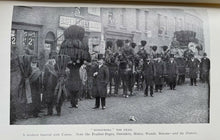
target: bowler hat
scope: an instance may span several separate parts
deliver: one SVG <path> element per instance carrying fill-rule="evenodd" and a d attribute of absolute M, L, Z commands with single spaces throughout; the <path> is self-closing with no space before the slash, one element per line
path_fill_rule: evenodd
<path fill-rule="evenodd" d="M 155 52 L 157 50 L 157 46 L 152 46 L 152 48 Z"/>
<path fill-rule="evenodd" d="M 125 40 L 125 43 L 129 43 L 130 41 L 129 40 Z"/>
<path fill-rule="evenodd" d="M 104 55 L 102 54 L 98 54 L 98 60 L 104 59 Z"/>
<path fill-rule="evenodd" d="M 143 40 L 141 40 L 141 45 L 144 46 L 146 45 L 147 41 Z"/>
<path fill-rule="evenodd" d="M 51 51 L 53 52 L 50 52 L 49 57 L 49 59 L 54 59 L 57 54 L 55 51 Z"/>
<path fill-rule="evenodd" d="M 136 43 L 132 42 L 131 45 L 132 48 L 135 48 L 136 47 Z"/>
<path fill-rule="evenodd" d="M 174 54 L 170 54 L 170 58 L 174 58 Z"/>
<path fill-rule="evenodd" d="M 38 63 L 38 60 L 37 56 L 33 56 L 31 62 L 34 63 Z"/>
<path fill-rule="evenodd" d="M 162 47 L 165 52 L 168 48 L 168 46 L 162 46 Z"/>

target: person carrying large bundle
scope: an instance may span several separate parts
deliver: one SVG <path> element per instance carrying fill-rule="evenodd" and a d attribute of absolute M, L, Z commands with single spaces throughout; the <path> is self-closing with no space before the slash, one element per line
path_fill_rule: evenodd
<path fill-rule="evenodd" d="M 28 117 L 30 109 L 30 105 L 33 103 L 31 90 L 30 83 L 30 78 L 32 71 L 31 66 L 31 62 L 33 58 L 33 55 L 21 55 L 17 58 L 19 69 L 20 67 L 21 79 L 19 83 L 18 93 L 18 97 L 17 102 L 18 100 L 19 105 L 23 106 L 21 107 L 16 108 L 21 110 L 19 112 L 23 113 L 23 117 L 26 118 Z"/>
<path fill-rule="evenodd" d="M 69 59 L 70 59 L 69 56 L 65 55 L 54 55 L 54 56 L 50 54 L 50 56 L 48 62 L 45 66 L 44 79 L 44 97 L 45 95 L 48 111 L 47 115 L 51 115 L 53 114 L 53 110 L 54 104 L 56 107 L 57 115 L 60 116 L 61 114 L 61 107 L 63 103 L 63 102 L 67 96 L 67 92 L 65 83 L 67 78 L 66 69 Z"/>
<path fill-rule="evenodd" d="M 67 55 L 70 57 L 70 61 L 68 63 L 67 67 L 68 67 L 70 72 L 69 75 L 66 86 L 67 86 L 67 90 L 69 91 L 71 103 L 71 108 L 74 107 L 78 108 L 78 101 L 80 88 L 82 83 L 80 77 L 79 70 L 84 61 L 85 60 L 90 61 L 91 58 L 88 50 L 88 46 L 83 43 L 83 40 L 85 32 L 84 28 L 80 27 L 76 25 L 72 25 L 64 31 L 64 41 L 62 42 L 59 54 Z"/>

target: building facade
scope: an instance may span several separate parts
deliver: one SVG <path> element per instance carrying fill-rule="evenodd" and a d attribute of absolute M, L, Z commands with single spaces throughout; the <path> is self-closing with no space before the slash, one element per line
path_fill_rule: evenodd
<path fill-rule="evenodd" d="M 73 7 L 71 8 L 67 7 L 63 8 L 43 7 L 33 7 L 15 6 L 13 12 L 12 22 L 11 37 L 11 46 L 17 48 L 19 54 L 24 54 L 24 51 L 29 50 L 30 53 L 37 55 L 40 60 L 44 61 L 48 58 L 50 51 L 59 51 L 59 47 L 64 39 L 63 33 L 65 29 L 71 25 L 75 24 L 84 27 L 86 32 L 85 34 L 84 43 L 88 44 L 91 51 L 93 46 L 97 46 L 100 44 L 101 34 L 101 24 L 100 9 L 92 8 Z"/>
<path fill-rule="evenodd" d="M 150 50 L 150 46 L 156 45 L 157 46 L 170 45 L 171 41 L 173 41 L 174 33 L 175 31 L 188 30 L 196 32 L 196 37 L 199 41 L 199 43 L 204 44 L 203 25 L 203 21 L 195 11 L 187 11 L 180 9 L 176 9 L 146 8 L 142 9 L 126 8 L 102 8 L 102 18 L 104 38 L 106 42 L 111 41 L 113 42 L 113 49 L 117 48 L 116 43 L 115 43 L 118 39 L 123 40 L 130 40 L 138 45 L 139 45 L 141 40 L 146 40 L 147 42 L 146 50 Z M 158 51 L 160 51 L 161 47 L 158 47 Z M 138 47 L 136 47 L 136 51 L 138 51 Z"/>
<path fill-rule="evenodd" d="M 122 41 L 129 40 L 139 45 L 141 40 L 146 40 L 147 44 L 145 49 L 148 50 L 154 45 L 158 46 L 158 52 L 162 49 L 159 47 L 165 45 L 169 46 L 173 39 L 175 31 L 185 30 L 196 31 L 196 37 L 202 45 L 204 45 L 203 20 L 195 10 L 172 9 L 162 8 L 143 8 L 139 9 L 131 8 L 113 8 L 83 7 L 37 7 L 15 6 L 13 11 L 11 37 L 11 46 L 18 49 L 19 54 L 23 54 L 26 50 L 38 56 L 40 60 L 44 61 L 48 58 L 48 54 L 52 51 L 58 51 L 61 44 L 64 39 L 63 34 L 64 30 L 71 25 L 75 24 L 84 27 L 86 32 L 84 40 L 84 43 L 88 44 L 90 53 L 96 52 L 105 53 L 106 45 L 110 41 L 115 52 L 119 49 L 116 43 L 117 39 Z M 138 51 L 139 47 L 135 47 L 135 51 Z"/>

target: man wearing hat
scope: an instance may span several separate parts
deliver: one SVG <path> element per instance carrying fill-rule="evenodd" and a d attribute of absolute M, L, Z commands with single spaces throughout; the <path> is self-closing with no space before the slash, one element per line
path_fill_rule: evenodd
<path fill-rule="evenodd" d="M 51 52 L 49 55 L 49 58 L 46 64 L 45 63 L 45 67 L 43 79 L 43 88 L 44 86 L 43 98 L 45 98 L 45 101 L 47 105 L 47 115 L 53 115 L 53 108 L 55 104 L 54 103 L 54 94 L 57 83 L 57 74 L 55 70 L 55 65 L 56 61 L 55 60 L 55 56 L 51 55 L 53 54 Z"/>
<path fill-rule="evenodd" d="M 209 78 L 210 64 L 210 60 L 211 59 L 207 58 L 207 54 L 205 53 L 204 52 L 203 57 L 201 60 L 200 66 L 201 78 L 202 82 L 207 82 L 209 85 Z"/>
<path fill-rule="evenodd" d="M 100 106 L 100 101 L 101 99 L 101 103 L 102 109 L 105 109 L 106 102 L 107 90 L 107 86 L 109 79 L 109 72 L 108 68 L 104 63 L 104 59 L 103 54 L 98 54 L 98 66 L 96 68 L 94 74 L 93 72 L 94 82 L 93 93 L 96 100 L 95 103 L 95 107 L 92 109 L 98 109 Z"/>
<path fill-rule="evenodd" d="M 169 85 L 171 90 L 175 90 L 176 84 L 176 80 L 178 72 L 177 64 L 175 60 L 174 59 L 174 54 L 170 54 L 170 59 L 167 65 L 167 70 Z"/>
<path fill-rule="evenodd" d="M 157 46 L 155 45 L 151 47 L 152 51 L 151 52 L 151 58 L 156 58 L 157 54 Z"/>
<path fill-rule="evenodd" d="M 123 91 L 123 95 L 126 99 L 128 97 L 128 93 L 127 92 L 128 88 L 128 84 L 129 82 L 132 86 L 133 84 L 133 75 L 132 77 L 134 68 L 133 66 L 135 65 L 133 65 L 134 59 L 134 51 L 129 40 L 125 40 L 125 45 L 122 50 L 122 54 L 119 59 L 120 63 L 119 64 L 119 71 L 120 77 L 122 81 Z M 128 73 L 132 74 L 130 75 L 132 76 L 128 76 Z M 133 44 L 133 46 L 136 46 L 136 44 Z M 129 73 L 131 72 L 132 70 L 132 73 Z M 128 72 L 129 70 L 130 72 Z M 131 89 L 130 87 L 129 89 Z"/>
<path fill-rule="evenodd" d="M 151 61 L 149 56 L 147 56 L 143 66 L 143 73 L 145 81 L 146 86 L 144 94 L 146 95 L 144 96 L 148 96 L 148 88 L 150 85 L 150 94 L 152 98 L 153 96 L 153 90 L 154 80 L 155 74 L 156 70 L 155 72 L 155 67 L 152 61 Z"/>
<path fill-rule="evenodd" d="M 161 59 L 161 55 L 159 54 L 157 54 L 157 59 L 155 63 L 156 76 L 155 77 L 155 90 L 157 93 L 159 89 L 160 93 L 162 91 L 163 79 L 164 72 L 165 68 L 165 64 L 164 63 Z"/>
<path fill-rule="evenodd" d="M 193 85 L 197 86 L 197 78 L 199 67 L 199 60 L 194 57 L 194 54 L 191 54 L 190 57 L 191 57 L 188 63 L 189 69 L 189 75 L 192 87 Z"/>
<path fill-rule="evenodd" d="M 32 99 L 31 108 L 31 113 L 34 117 L 38 117 L 39 111 L 40 113 L 41 105 L 41 97 L 42 81 L 42 73 L 38 67 L 38 62 L 37 57 L 34 57 L 32 60 L 31 64 L 31 68 L 30 83 Z"/>

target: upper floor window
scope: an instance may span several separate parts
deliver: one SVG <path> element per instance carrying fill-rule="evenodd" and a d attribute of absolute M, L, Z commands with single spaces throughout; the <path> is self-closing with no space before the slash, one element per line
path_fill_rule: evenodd
<path fill-rule="evenodd" d="M 114 24 L 114 18 L 113 9 L 110 9 L 108 13 L 108 24 Z"/>
<path fill-rule="evenodd" d="M 140 28 L 140 9 L 136 9 L 136 29 L 139 30 Z"/>
<path fill-rule="evenodd" d="M 121 15 L 121 24 L 122 26 L 126 26 L 126 22 L 125 24 L 126 18 L 126 9 L 124 8 L 122 8 Z"/>
<path fill-rule="evenodd" d="M 145 11 L 145 30 L 148 30 L 148 20 L 149 12 L 147 11 Z"/>
<path fill-rule="evenodd" d="M 161 19 L 162 21 L 161 16 L 160 14 L 157 15 L 158 29 L 158 35 L 162 35 L 163 34 L 163 30 L 164 30 L 162 26 Z"/>
<path fill-rule="evenodd" d="M 165 21 L 165 35 L 169 34 L 168 33 L 168 17 L 167 16 L 164 17 L 165 19 L 164 23 Z"/>

